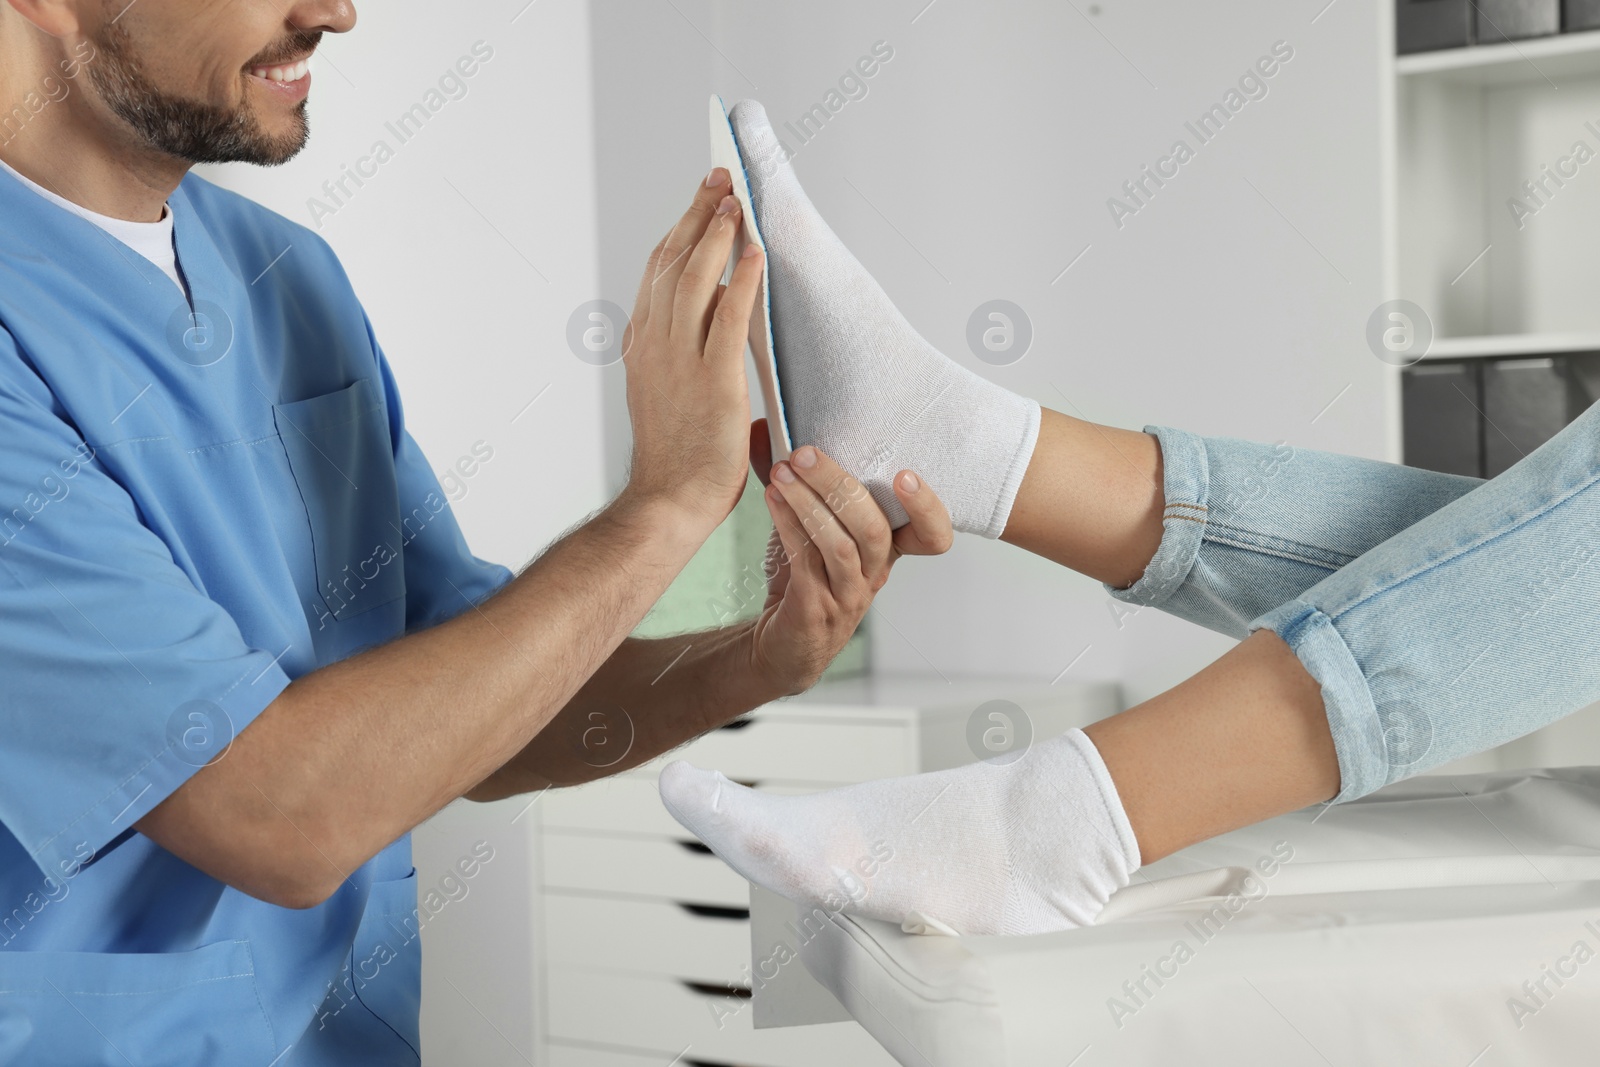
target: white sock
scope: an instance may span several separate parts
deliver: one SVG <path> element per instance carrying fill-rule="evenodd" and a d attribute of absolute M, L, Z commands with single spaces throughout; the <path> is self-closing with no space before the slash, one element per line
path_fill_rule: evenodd
<path fill-rule="evenodd" d="M 896 528 L 908 520 L 891 490 L 892 478 L 902 469 L 915 470 L 941 496 L 956 529 L 997 538 L 1003 530 L 1037 440 L 1040 405 L 997 386 L 946 358 L 913 329 L 879 286 L 821 218 L 798 183 L 760 104 L 746 99 L 729 114 L 744 160 L 757 219 L 767 248 L 777 367 L 793 444 L 814 444 L 862 481 Z"/>
<path fill-rule="evenodd" d="M 660 793 L 669 812 L 745 878 L 795 901 L 911 926 L 945 926 L 960 934 L 1031 934 L 1091 925 L 1113 892 L 1126 885 L 1138 866 L 1139 848 L 1108 771 L 1091 741 L 1078 729 L 1034 746 L 1013 763 L 985 762 L 943 771 L 871 782 L 805 796 L 763 795 L 679 760 L 666 766 L 660 777 Z"/>

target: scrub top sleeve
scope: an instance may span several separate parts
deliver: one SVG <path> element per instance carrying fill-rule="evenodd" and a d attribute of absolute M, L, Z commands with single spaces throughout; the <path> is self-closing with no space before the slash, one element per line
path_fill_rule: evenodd
<path fill-rule="evenodd" d="M 69 423 L 56 413 L 49 390 L 22 362 L 7 334 L 0 335 L 0 561 L 0 819 L 48 878 L 68 878 L 220 753 L 290 682 L 269 652 L 249 647 L 231 615 L 197 589 L 158 536 L 140 522 L 135 503 Z"/>
<path fill-rule="evenodd" d="M 373 345 L 387 407 L 405 537 L 403 553 L 406 593 L 407 632 L 413 632 L 446 621 L 479 603 L 512 579 L 509 569 L 474 556 L 450 507 L 448 497 L 416 441 L 406 429 L 400 394 L 387 360 L 374 338 Z M 476 463 L 482 457 L 471 457 L 465 462 Z"/>

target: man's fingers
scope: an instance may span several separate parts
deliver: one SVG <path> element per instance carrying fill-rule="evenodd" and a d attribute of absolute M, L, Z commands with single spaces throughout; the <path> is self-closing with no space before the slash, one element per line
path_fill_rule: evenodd
<path fill-rule="evenodd" d="M 787 591 L 791 571 L 788 554 L 779 530 L 774 509 L 782 499 L 766 493 L 763 498 L 768 507 L 769 513 L 774 515 L 774 529 L 769 537 L 763 564 L 763 576 L 767 582 L 768 591 L 765 606 L 769 606 L 781 600 Z"/>
<path fill-rule="evenodd" d="M 763 487 L 770 485 L 770 473 L 772 462 L 771 440 L 766 417 L 753 421 L 750 430 L 750 455 L 751 467 Z"/>
<path fill-rule="evenodd" d="M 671 234 L 663 236 L 648 258 L 646 267 L 637 292 L 632 318 L 632 325 L 642 329 L 648 318 L 652 288 L 651 284 L 658 268 L 658 262 Z"/>
<path fill-rule="evenodd" d="M 705 348 L 705 358 L 721 361 L 736 361 L 742 364 L 748 342 L 750 323 L 756 298 L 762 282 L 763 254 L 757 246 L 749 244 L 736 265 L 727 288 L 717 303 Z"/>
<path fill-rule="evenodd" d="M 687 211 L 669 233 L 650 275 L 649 315 L 664 324 L 668 323 L 679 279 L 691 254 L 699 243 L 715 213 L 718 203 L 731 194 L 731 186 L 725 169 L 719 168 L 714 172 L 718 177 L 716 186 L 700 185 Z"/>
<path fill-rule="evenodd" d="M 766 490 L 764 497 L 781 545 L 783 565 L 787 572 L 786 578 L 791 582 L 795 574 L 803 574 L 826 585 L 825 567 L 819 552 L 810 539 L 799 517 L 775 485 Z"/>
<path fill-rule="evenodd" d="M 947 509 L 931 487 L 912 471 L 906 470 L 896 475 L 893 484 L 895 494 L 910 519 L 909 523 L 893 533 L 893 545 L 902 555 L 937 555 L 948 551 L 953 543 L 953 533 Z"/>
<path fill-rule="evenodd" d="M 887 577 L 891 559 L 892 538 L 888 519 L 862 483 L 819 449 L 808 445 L 796 450 L 790 461 L 792 468 L 819 496 L 855 543 L 862 571 L 875 593 Z"/>
<path fill-rule="evenodd" d="M 863 571 L 861 555 L 854 538 L 843 526 L 821 495 L 799 478 L 789 463 L 781 461 L 772 467 L 773 486 L 799 517 L 804 532 L 821 556 L 836 600 L 845 603 L 858 596 L 870 597 L 873 592 Z"/>
<path fill-rule="evenodd" d="M 737 199 L 730 195 L 720 202 L 702 237 L 688 258 L 678 282 L 674 299 L 671 337 L 680 344 L 691 344 L 698 350 L 703 346 L 732 248 L 742 223 L 742 213 Z"/>

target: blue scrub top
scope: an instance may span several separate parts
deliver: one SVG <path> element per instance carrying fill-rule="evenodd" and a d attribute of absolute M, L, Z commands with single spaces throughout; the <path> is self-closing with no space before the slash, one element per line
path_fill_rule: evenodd
<path fill-rule="evenodd" d="M 439 484 L 404 423 L 396 384 L 351 286 L 332 250 L 311 231 L 191 175 L 170 198 L 178 257 L 192 301 L 145 258 L 0 171 L 0 1065 L 240 1065 L 272 1067 L 417 1063 L 421 955 L 409 837 L 393 842 L 316 909 L 290 910 L 260 902 L 200 872 L 131 828 L 266 709 L 291 680 L 371 646 L 453 617 L 509 580 L 510 573 L 471 555 Z"/>

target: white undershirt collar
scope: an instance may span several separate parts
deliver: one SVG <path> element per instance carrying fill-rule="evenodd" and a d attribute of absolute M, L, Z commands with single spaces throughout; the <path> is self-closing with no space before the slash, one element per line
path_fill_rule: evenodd
<path fill-rule="evenodd" d="M 174 242 L 174 221 L 170 207 L 164 204 L 161 221 L 151 223 L 142 223 L 114 218 L 91 211 L 64 198 L 28 178 L 0 158 L 0 167 L 28 188 L 46 200 L 88 221 L 150 261 L 187 294 L 187 289 L 178 270 Z"/>

